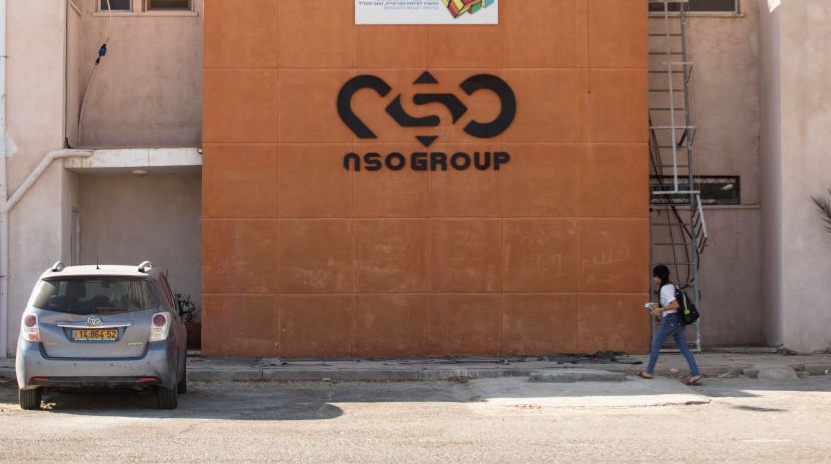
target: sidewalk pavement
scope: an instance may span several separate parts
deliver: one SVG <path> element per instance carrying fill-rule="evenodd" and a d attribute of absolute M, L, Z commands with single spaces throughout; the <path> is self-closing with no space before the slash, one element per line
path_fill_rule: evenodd
<path fill-rule="evenodd" d="M 528 377 L 531 381 L 549 382 L 614 381 L 623 379 L 645 369 L 649 355 L 630 355 L 610 353 L 598 353 L 592 356 L 563 354 L 535 357 L 456 357 L 434 358 L 358 359 L 312 359 L 203 357 L 197 352 L 190 352 L 188 359 L 188 379 L 192 381 L 401 381 L 465 380 L 510 377 Z M 703 378 L 742 376 L 770 380 L 782 380 L 831 375 L 831 353 L 809 354 L 784 353 L 772 348 L 733 348 L 709 349 L 694 354 Z M 678 352 L 661 353 L 654 377 L 686 378 L 690 372 L 683 357 Z M 0 378 L 15 379 L 14 358 L 0 359 Z"/>

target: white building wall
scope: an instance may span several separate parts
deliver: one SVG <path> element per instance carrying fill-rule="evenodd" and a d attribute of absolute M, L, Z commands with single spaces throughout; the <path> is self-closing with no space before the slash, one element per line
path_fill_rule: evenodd
<path fill-rule="evenodd" d="M 7 76 L 6 99 L 7 159 L 9 195 L 13 195 L 42 158 L 51 151 L 63 147 L 64 99 L 65 2 L 61 0 L 48 0 L 39 2 L 7 1 Z M 59 162 L 45 172 L 42 178 L 10 212 L 8 321 L 2 321 L 6 336 L 7 353 L 13 353 L 19 327 L 19 319 L 35 279 L 48 264 L 62 257 L 62 191 L 68 179 L 63 176 Z"/>
<path fill-rule="evenodd" d="M 704 214 L 710 237 L 699 271 L 703 317 L 701 323 L 702 345 L 707 346 L 761 344 L 765 343 L 761 296 L 758 292 L 762 246 L 759 165 L 760 102 L 758 92 L 760 85 L 759 14 L 756 0 L 742 2 L 739 14 L 689 14 L 687 27 L 688 53 L 693 65 L 692 93 L 695 130 L 694 149 L 695 174 L 703 176 L 739 176 L 741 206 L 706 206 Z"/>
<path fill-rule="evenodd" d="M 688 29 L 694 77 L 693 88 L 696 130 L 695 151 L 697 175 L 738 175 L 741 179 L 741 206 L 705 207 L 710 243 L 701 261 L 702 335 L 703 346 L 749 344 L 781 345 L 799 351 L 828 350 L 831 346 L 831 312 L 822 307 L 829 290 L 821 283 L 831 278 L 831 240 L 811 200 L 811 195 L 823 195 L 831 184 L 831 158 L 826 153 L 831 137 L 831 86 L 826 79 L 827 63 L 831 53 L 831 3 L 823 0 L 741 0 L 740 15 L 690 15 Z"/>
<path fill-rule="evenodd" d="M 782 201 L 782 173 L 781 64 L 780 24 L 781 11 L 777 1 L 759 2 L 760 20 L 760 44 L 761 56 L 760 71 L 761 79 L 759 92 L 762 111 L 760 119 L 760 172 L 763 239 L 761 269 L 762 275 L 760 292 L 763 298 L 763 307 L 765 311 L 765 339 L 768 344 L 779 344 L 783 343 L 782 330 L 782 287 L 783 243 L 781 226 L 783 218 Z"/>
<path fill-rule="evenodd" d="M 780 6 L 780 55 L 782 140 L 780 158 L 782 183 L 781 218 L 783 258 L 781 279 L 782 295 L 782 344 L 798 351 L 828 350 L 831 346 L 831 312 L 826 305 L 829 289 L 825 283 L 831 279 L 831 235 L 825 231 L 819 215 L 811 200 L 811 195 L 827 195 L 826 190 L 831 184 L 831 157 L 828 152 L 831 141 L 831 84 L 828 80 L 828 65 L 831 53 L 831 3 L 823 0 L 784 1 Z"/>
<path fill-rule="evenodd" d="M 195 147 L 201 145 L 202 79 L 202 1 L 195 0 L 193 12 L 166 11 L 160 12 L 142 11 L 143 2 L 134 0 L 134 12 L 96 12 L 97 0 L 75 0 L 80 12 L 78 89 L 84 105 L 80 136 L 75 130 L 69 134 L 74 146 L 97 147 Z M 107 54 L 94 66 L 101 44 L 107 42 Z"/>
<path fill-rule="evenodd" d="M 191 298 L 197 307 L 201 307 L 201 175 L 199 171 L 190 170 L 185 173 L 166 174 L 158 173 L 139 177 L 128 173 L 112 175 L 83 175 L 80 182 L 81 224 L 81 260 L 85 263 L 96 262 L 138 264 L 147 259 L 166 271 L 173 290 Z"/>
<path fill-rule="evenodd" d="M 826 153 L 831 139 L 831 85 L 827 80 L 827 63 L 831 55 L 831 4 L 822 0 L 786 1 L 768 0 L 760 2 L 761 85 L 759 93 L 762 108 L 760 136 L 763 246 L 761 291 L 766 315 L 766 340 L 769 345 L 780 345 L 800 352 L 827 351 L 831 346 L 831 314 L 825 306 L 829 290 L 825 283 L 831 278 L 831 236 L 824 229 L 822 219 L 811 200 L 811 196 L 826 195 L 831 182 L 831 160 Z"/>
<path fill-rule="evenodd" d="M 153 13 L 138 11 L 144 2 L 135 1 L 137 12 L 113 17 L 107 56 L 103 58 L 94 81 L 90 83 L 91 70 L 110 18 L 95 11 L 96 0 L 12 0 L 7 2 L 7 156 L 9 196 L 16 194 L 27 177 L 35 180 L 10 213 L 8 320 L 0 321 L 6 336 L 5 352 L 13 356 L 18 334 L 20 317 L 36 278 L 57 259 L 70 263 L 73 208 L 81 213 L 81 263 L 88 263 L 103 254 L 114 261 L 130 263 L 133 256 L 154 257 L 169 273 L 172 286 L 201 302 L 200 166 L 202 45 L 201 24 L 202 0 L 195 0 L 196 12 Z M 51 151 L 77 147 L 82 140 L 90 146 L 106 146 L 116 150 L 95 151 L 89 160 L 55 160 L 36 179 L 31 173 Z M 89 88 L 83 125 L 85 137 L 78 138 L 80 107 Z M 109 196 L 98 187 L 109 183 L 118 194 Z M 181 146 L 189 150 L 148 150 L 142 148 Z M 147 171 L 143 177 L 128 177 L 135 168 Z M 141 240 L 135 240 L 133 231 L 142 231 Z M 136 188 L 143 182 L 147 189 Z"/>

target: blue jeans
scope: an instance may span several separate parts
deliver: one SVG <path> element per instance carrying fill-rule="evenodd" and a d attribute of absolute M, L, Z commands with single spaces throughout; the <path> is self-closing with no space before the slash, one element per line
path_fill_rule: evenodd
<path fill-rule="evenodd" d="M 692 377 L 700 375 L 694 358 L 687 345 L 686 336 L 686 326 L 680 325 L 677 313 L 670 313 L 665 316 L 662 324 L 652 340 L 649 363 L 645 372 L 652 374 L 658 359 L 660 349 L 664 342 L 672 335 L 676 344 L 689 365 Z"/>

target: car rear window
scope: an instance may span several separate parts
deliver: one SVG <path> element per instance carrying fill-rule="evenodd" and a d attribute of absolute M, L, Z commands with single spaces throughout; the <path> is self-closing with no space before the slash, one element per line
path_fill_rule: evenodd
<path fill-rule="evenodd" d="M 120 312 L 137 311 L 156 307 L 160 304 L 158 295 L 152 282 L 142 278 L 120 277 L 83 277 L 81 278 L 55 278 L 42 281 L 37 289 L 33 305 L 38 308 L 74 314 L 86 314 L 106 312 Z"/>

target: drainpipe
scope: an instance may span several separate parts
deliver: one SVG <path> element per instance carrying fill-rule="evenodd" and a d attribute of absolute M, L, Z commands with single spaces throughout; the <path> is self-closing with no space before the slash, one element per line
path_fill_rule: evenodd
<path fill-rule="evenodd" d="M 94 155 L 93 150 L 70 149 L 61 149 L 52 151 L 45 155 L 35 168 L 8 199 L 5 204 L 2 213 L 7 215 L 33 185 L 54 160 L 64 158 L 81 157 L 85 158 Z"/>
<path fill-rule="evenodd" d="M 6 34 L 7 0 L 0 0 L 0 358 L 8 358 L 8 330 L 10 326 L 8 306 L 9 270 L 9 213 L 35 183 L 38 179 L 54 160 L 71 157 L 90 157 L 95 153 L 90 150 L 82 150 L 60 149 L 49 152 L 19 186 L 9 198 L 7 179 L 6 111 L 6 73 L 7 51 Z"/>
<path fill-rule="evenodd" d="M 50 152 L 44 156 L 35 168 L 24 180 L 11 196 L 4 202 L 0 211 L 0 264 L 0 316 L 0 320 L 6 322 L 0 334 L 2 345 L 0 345 L 0 358 L 8 357 L 7 347 L 8 311 L 9 247 L 9 213 L 23 197 L 54 160 L 73 157 L 90 157 L 95 153 L 91 150 L 58 149 Z M 2 176 L 2 185 L 0 192 L 3 198 L 7 198 L 8 192 L 5 179 L 6 160 L 4 155 L 0 164 L 0 176 Z M 0 0 L 0 8 L 5 1 L 5 0 Z"/>
<path fill-rule="evenodd" d="M 6 124 L 6 63 L 7 59 L 6 44 L 6 15 L 7 7 L 6 0 L 0 0 L 0 201 L 5 205 L 8 196 L 7 179 Z M 7 348 L 9 323 L 8 318 L 8 282 L 9 274 L 8 270 L 9 262 L 8 254 L 9 248 L 9 238 L 8 215 L 5 206 L 0 213 L 0 358 L 8 357 Z"/>

